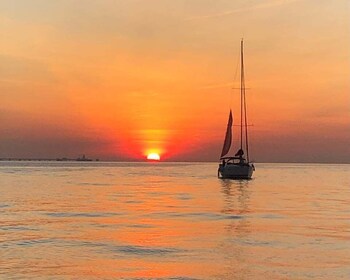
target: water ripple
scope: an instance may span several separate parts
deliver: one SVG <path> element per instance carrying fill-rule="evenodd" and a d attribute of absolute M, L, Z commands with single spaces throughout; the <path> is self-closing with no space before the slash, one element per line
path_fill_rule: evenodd
<path fill-rule="evenodd" d="M 64 212 L 50 212 L 45 214 L 48 216 L 57 217 L 67 218 L 65 217 L 110 217 L 114 216 L 121 215 L 120 213 L 104 212 L 94 212 L 82 213 Z"/>
<path fill-rule="evenodd" d="M 155 277 L 150 278 L 146 277 L 145 279 L 145 277 L 135 278 L 119 278 L 122 280 L 201 280 L 198 278 L 194 278 L 178 276 L 179 277 L 173 277 L 157 278 L 153 278 Z"/>
<path fill-rule="evenodd" d="M 148 215 L 156 217 L 168 217 L 166 218 L 173 217 L 194 218 L 200 219 L 211 220 L 221 220 L 230 219 L 228 220 L 237 219 L 242 219 L 245 217 L 242 215 L 228 215 L 215 213 L 201 212 L 180 213 L 176 212 L 154 212 L 156 213 L 146 214 Z"/>
<path fill-rule="evenodd" d="M 136 246 L 128 245 L 126 246 L 115 246 L 113 250 L 124 253 L 128 254 L 137 255 L 145 255 L 162 256 L 172 254 L 177 254 L 182 252 L 183 251 L 175 248 L 160 247 L 156 247 Z"/>
<path fill-rule="evenodd" d="M 66 241 L 62 240 L 65 244 L 65 246 L 69 246 L 88 247 L 98 249 L 99 253 L 107 254 L 117 254 L 116 257 L 118 258 L 122 256 L 126 257 L 127 255 L 132 256 L 141 256 L 148 257 L 146 256 L 159 257 L 175 256 L 179 257 L 188 252 L 187 250 L 178 248 L 171 247 L 153 246 L 146 246 L 127 244 L 119 244 L 117 245 L 113 243 L 107 242 L 80 241 L 74 240 Z"/>
<path fill-rule="evenodd" d="M 29 227 L 21 226 L 2 226 L 1 225 L 0 230 L 5 231 L 38 231 L 39 229 Z"/>
<path fill-rule="evenodd" d="M 0 208 L 6 208 L 11 206 L 8 204 L 0 204 Z"/>

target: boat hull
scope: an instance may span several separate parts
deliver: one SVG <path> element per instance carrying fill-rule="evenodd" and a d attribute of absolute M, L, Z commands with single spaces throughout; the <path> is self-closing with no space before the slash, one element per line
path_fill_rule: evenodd
<path fill-rule="evenodd" d="M 219 177 L 225 179 L 251 179 L 253 172 L 255 169 L 253 165 L 251 164 L 220 164 L 219 166 L 218 173 Z"/>

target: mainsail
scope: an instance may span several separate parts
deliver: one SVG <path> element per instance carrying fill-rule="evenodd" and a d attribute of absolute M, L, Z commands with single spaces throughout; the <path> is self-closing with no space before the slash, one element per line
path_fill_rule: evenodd
<path fill-rule="evenodd" d="M 231 146 L 232 136 L 232 124 L 233 122 L 232 111 L 230 110 L 228 122 L 227 127 L 224 144 L 223 147 L 221 155 L 221 157 L 225 156 L 229 151 Z"/>

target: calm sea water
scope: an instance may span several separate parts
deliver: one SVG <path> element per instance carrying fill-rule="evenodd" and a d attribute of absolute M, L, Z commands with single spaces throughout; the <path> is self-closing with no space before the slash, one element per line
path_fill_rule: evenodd
<path fill-rule="evenodd" d="M 350 279 L 350 165 L 284 164 L 257 164 L 253 180 L 247 181 L 220 180 L 216 177 L 217 165 L 213 163 L 156 163 L 0 162 L 0 279 L 210 279 Z"/>

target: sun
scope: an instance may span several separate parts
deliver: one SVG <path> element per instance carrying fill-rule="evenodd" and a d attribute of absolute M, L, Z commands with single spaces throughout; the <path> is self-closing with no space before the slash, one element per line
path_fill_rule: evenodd
<path fill-rule="evenodd" d="M 160 157 L 158 153 L 150 153 L 147 155 L 147 159 L 150 160 L 159 161 L 160 159 Z"/>

